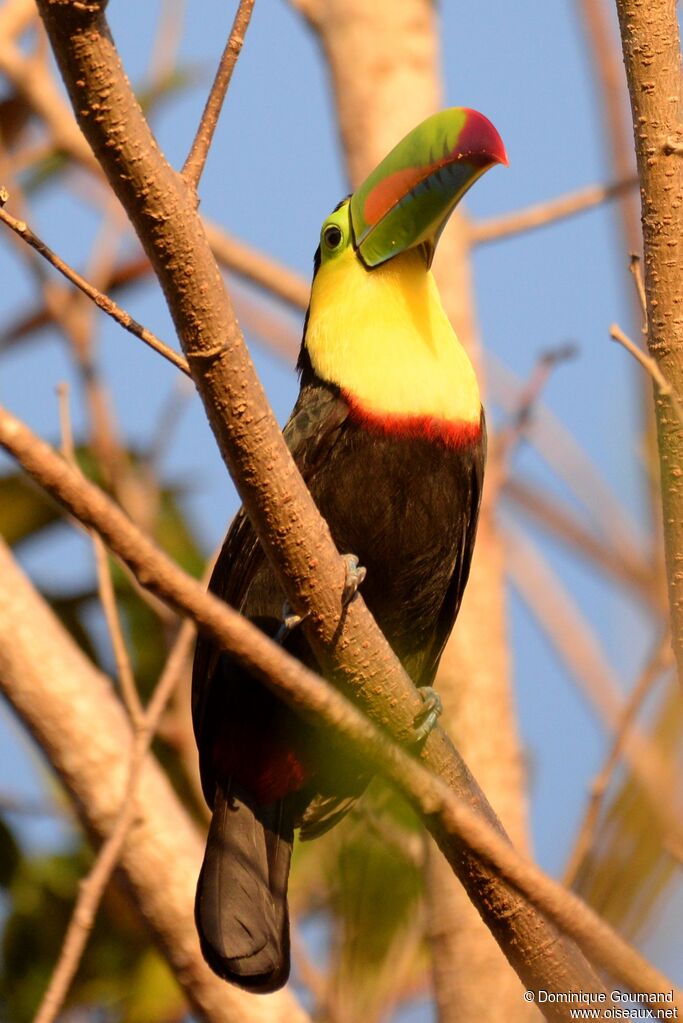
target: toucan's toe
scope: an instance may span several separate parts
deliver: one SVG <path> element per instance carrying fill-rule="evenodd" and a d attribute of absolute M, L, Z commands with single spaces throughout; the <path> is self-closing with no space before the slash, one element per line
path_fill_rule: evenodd
<path fill-rule="evenodd" d="M 424 703 L 423 707 L 414 720 L 414 744 L 420 744 L 426 739 L 436 725 L 443 709 L 442 701 L 438 693 L 430 686 L 424 686 L 417 689 Z"/>
<path fill-rule="evenodd" d="M 351 602 L 367 574 L 367 569 L 363 566 L 359 565 L 359 560 L 357 556 L 353 554 L 344 554 L 343 558 L 345 565 L 346 576 L 344 586 L 342 593 L 342 606 L 345 607 Z"/>
<path fill-rule="evenodd" d="M 303 616 L 299 615 L 293 611 L 288 601 L 285 601 L 282 609 L 281 622 L 280 626 L 274 638 L 275 642 L 282 643 L 290 633 L 300 625 L 303 620 Z"/>

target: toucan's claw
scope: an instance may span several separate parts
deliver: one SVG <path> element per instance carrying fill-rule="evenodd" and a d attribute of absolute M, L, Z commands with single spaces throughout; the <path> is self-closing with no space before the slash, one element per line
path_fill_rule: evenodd
<path fill-rule="evenodd" d="M 442 701 L 436 690 L 429 686 L 424 686 L 417 689 L 425 705 L 414 720 L 414 733 L 413 743 L 417 745 L 426 739 L 437 723 L 443 709 Z"/>
<path fill-rule="evenodd" d="M 367 569 L 363 566 L 359 565 L 359 560 L 357 556 L 353 554 L 344 554 L 343 558 L 345 565 L 346 576 L 342 593 L 342 607 L 346 607 L 351 602 L 367 574 Z"/>
<path fill-rule="evenodd" d="M 291 606 L 288 601 L 285 601 L 282 610 L 281 624 L 274 638 L 275 642 L 282 643 L 290 633 L 300 625 L 304 617 L 293 612 Z"/>

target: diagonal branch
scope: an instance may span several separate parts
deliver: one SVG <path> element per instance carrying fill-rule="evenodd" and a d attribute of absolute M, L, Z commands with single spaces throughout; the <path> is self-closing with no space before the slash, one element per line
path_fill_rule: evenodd
<path fill-rule="evenodd" d="M 593 185 L 542 203 L 535 204 L 519 211 L 475 222 L 470 226 L 469 235 L 471 244 L 476 245 L 489 243 L 542 227 L 585 211 L 626 194 L 638 184 L 636 176 L 631 175 L 606 185 Z"/>
<path fill-rule="evenodd" d="M 244 39 L 251 17 L 255 0 L 240 0 L 229 37 L 225 48 L 190 151 L 181 172 L 188 184 L 196 190 L 204 166 L 234 69 L 243 45 Z"/>
<path fill-rule="evenodd" d="M 0 192 L 0 221 L 28 244 L 102 310 L 124 328 L 160 354 L 183 372 L 189 375 L 189 369 L 185 360 L 166 345 L 150 331 L 139 323 L 108 296 L 101 292 L 64 261 L 37 236 L 23 220 L 18 220 L 2 208 L 9 197 L 3 188 Z"/>
<path fill-rule="evenodd" d="M 591 849 L 604 800 L 611 780 L 622 756 L 628 734 L 647 696 L 671 661 L 670 640 L 667 631 L 657 643 L 654 651 L 645 665 L 621 713 L 621 717 L 611 739 L 611 745 L 602 767 L 591 783 L 589 801 L 568 861 L 564 871 L 563 882 L 568 887 L 572 887 L 586 856 Z"/>
<path fill-rule="evenodd" d="M 98 530 L 111 547 L 155 594 L 194 619 L 197 625 L 307 719 L 327 729 L 394 782 L 419 810 L 447 858 L 456 869 L 469 850 L 477 850 L 481 883 L 488 872 L 487 897 L 491 899 L 495 886 L 494 875 L 487 871 L 486 864 L 561 925 L 601 967 L 634 992 L 669 991 L 673 985 L 605 924 L 595 913 L 512 849 L 505 837 L 482 817 L 480 809 L 472 806 L 466 786 L 459 797 L 364 716 L 347 699 L 265 636 L 260 630 L 189 577 L 152 544 L 98 488 L 90 484 L 8 412 L 0 412 L 0 442 L 36 480 L 83 522 Z M 554 1003 L 549 1009 L 549 1019 L 570 1019 L 565 1007 Z M 562 968 L 551 980 L 552 988 L 572 981 Z M 508 916 L 514 918 L 519 909 L 508 901 Z M 683 1009 L 683 991 L 674 994 Z M 532 962 L 523 971 L 527 982 Z M 603 990 L 594 983 L 591 991 Z"/>

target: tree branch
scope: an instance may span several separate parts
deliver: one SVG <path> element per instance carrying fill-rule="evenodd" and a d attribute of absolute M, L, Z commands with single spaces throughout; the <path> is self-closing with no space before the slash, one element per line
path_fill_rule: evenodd
<path fill-rule="evenodd" d="M 201 628 L 306 719 L 329 730 L 399 786 L 417 808 L 455 870 L 474 848 L 478 855 L 479 886 L 485 882 L 489 899 L 493 894 L 498 873 L 561 925 L 601 967 L 633 991 L 668 991 L 673 984 L 647 962 L 580 901 L 514 851 L 504 836 L 481 817 L 481 809 L 474 807 L 466 785 L 463 800 L 375 726 L 343 696 L 265 636 L 259 629 L 210 593 L 161 554 L 99 489 L 84 479 L 16 419 L 4 411 L 0 413 L 0 442 L 41 485 L 83 522 L 96 530 L 150 589 L 175 608 L 192 617 Z M 565 958 L 546 990 L 571 991 L 572 976 Z M 535 959 L 525 964 L 521 975 L 527 983 L 542 965 Z M 508 916 L 513 918 L 526 907 L 508 892 Z M 554 1004 L 548 1009 L 550 1019 L 570 1019 L 565 1006 Z M 495 874 L 488 872 L 484 864 L 492 864 Z M 675 993 L 683 1009 L 683 993 Z M 594 982 L 590 990 L 604 990 Z"/>
<path fill-rule="evenodd" d="M 680 425 L 683 426 L 683 407 L 679 401 L 670 383 L 663 374 L 656 359 L 646 354 L 614 323 L 609 332 L 612 339 L 623 346 L 636 360 L 651 378 L 660 395 L 667 397 Z"/>
<path fill-rule="evenodd" d="M 671 140 L 680 140 L 683 111 L 680 40 L 675 0 L 616 0 L 626 74 L 631 101 L 637 163 L 641 189 L 645 279 L 648 313 L 648 350 L 674 391 L 671 396 L 656 395 L 655 402 L 662 489 L 664 533 L 673 645 L 678 667 L 679 680 L 683 682 L 683 519 L 683 433 L 672 398 L 683 395 L 683 319 L 680 314 L 683 302 L 683 161 L 672 151 Z"/>
<path fill-rule="evenodd" d="M 493 242 L 548 225 L 583 212 L 628 193 L 638 184 L 638 178 L 631 175 L 606 185 L 594 185 L 566 194 L 555 199 L 533 205 L 519 211 L 471 223 L 469 230 L 469 237 L 471 245 L 479 245 Z"/>
<path fill-rule="evenodd" d="M 612 736 L 611 745 L 602 767 L 590 785 L 590 798 L 563 876 L 563 884 L 571 889 L 585 858 L 592 846 L 603 803 L 614 772 L 622 756 L 627 736 L 645 699 L 672 659 L 668 631 L 657 643 L 654 651 L 648 660 L 621 713 L 621 718 Z M 677 836 L 672 836 L 672 845 L 676 840 Z"/>
<path fill-rule="evenodd" d="M 184 373 L 190 376 L 190 371 L 185 359 L 167 346 L 150 331 L 145 328 L 110 298 L 98 290 L 64 261 L 37 236 L 28 226 L 25 221 L 16 219 L 2 208 L 9 198 L 6 189 L 0 189 L 0 221 L 37 252 L 96 305 L 127 331 L 131 333 L 160 354 Z"/>
<path fill-rule="evenodd" d="M 253 9 L 254 0 L 240 0 L 229 37 L 223 53 L 190 151 L 181 172 L 188 184 L 196 190 L 204 166 L 234 69 L 240 54 Z"/>

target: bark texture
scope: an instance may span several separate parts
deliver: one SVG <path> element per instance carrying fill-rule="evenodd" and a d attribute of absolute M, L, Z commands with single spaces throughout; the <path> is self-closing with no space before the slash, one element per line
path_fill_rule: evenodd
<path fill-rule="evenodd" d="M 116 820 L 127 779 L 127 753 L 132 747 L 133 733 L 109 680 L 86 658 L 15 563 L 6 545 L 0 540 L 0 687 L 41 747 L 70 795 L 88 832 L 98 844 L 108 836 Z M 203 842 L 155 761 L 148 760 L 138 788 L 139 814 L 125 841 L 118 871 L 196 1012 L 212 1023 L 304 1023 L 308 1018 L 288 991 L 262 998 L 246 995 L 218 979 L 205 964 L 199 948 L 193 916 L 194 888 L 203 850 Z"/>
<path fill-rule="evenodd" d="M 680 401 L 683 396 L 683 146 L 681 56 L 676 4 L 673 0 L 617 0 L 622 45 L 633 118 L 635 145 L 640 183 L 649 351 Z M 683 431 L 669 398 L 654 390 L 661 481 L 665 546 L 673 646 L 677 661 L 679 678 L 683 681 Z"/>
<path fill-rule="evenodd" d="M 399 6 L 391 0 L 305 0 L 299 6 L 319 36 L 328 64 L 350 183 L 354 188 L 411 128 L 443 105 L 436 10 L 431 0 L 405 0 Z M 527 848 L 524 778 L 511 691 L 511 675 L 504 600 L 504 569 L 500 543 L 490 506 L 485 503 L 469 582 L 458 621 L 443 658 L 437 683 L 444 705 L 443 726 L 452 735 L 515 844 L 520 849 Z M 427 870 L 436 994 L 441 1023 L 527 1018 L 529 1014 L 517 979 L 444 858 L 432 846 Z M 434 269 L 446 309 L 482 380 L 482 363 L 472 289 L 467 223 L 463 213 L 456 213 L 439 242 Z"/>

